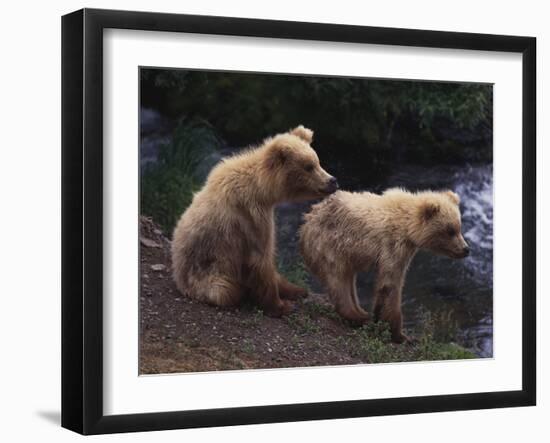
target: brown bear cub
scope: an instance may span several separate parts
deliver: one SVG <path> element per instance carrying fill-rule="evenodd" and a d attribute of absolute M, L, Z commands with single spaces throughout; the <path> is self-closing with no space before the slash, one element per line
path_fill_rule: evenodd
<path fill-rule="evenodd" d="M 211 171 L 203 188 L 195 195 L 191 204 L 183 214 L 173 233 L 172 250 L 173 276 L 180 293 L 217 306 L 232 306 L 238 304 L 244 294 L 254 298 L 266 313 L 273 316 L 279 316 L 290 312 L 292 308 L 291 300 L 306 296 L 307 291 L 290 283 L 278 273 L 274 262 L 275 250 L 274 205 L 286 201 L 297 201 L 323 197 L 337 191 L 337 181 L 320 166 L 318 156 L 310 145 L 314 133 L 301 125 L 292 130 L 267 139 L 258 147 L 249 149 L 239 154 L 225 159 Z"/>
<path fill-rule="evenodd" d="M 469 248 L 461 233 L 461 220 L 458 195 L 451 191 L 411 193 L 401 189 L 391 189 L 379 195 L 367 192 L 357 193 L 339 191 L 313 207 L 311 212 L 305 215 L 305 224 L 301 227 L 300 246 L 306 265 L 325 285 L 338 313 L 352 322 L 361 324 L 370 319 L 368 313 L 361 308 L 357 296 L 355 280 L 357 272 L 366 271 L 373 267 L 376 272 L 373 309 L 374 321 L 383 320 L 389 323 L 393 341 L 399 344 L 410 339 L 402 333 L 401 295 L 407 269 L 416 252 L 421 248 L 454 258 L 462 258 L 468 256 Z"/>

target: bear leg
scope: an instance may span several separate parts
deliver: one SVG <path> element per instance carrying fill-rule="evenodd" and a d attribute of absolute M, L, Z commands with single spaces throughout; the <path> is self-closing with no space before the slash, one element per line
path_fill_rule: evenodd
<path fill-rule="evenodd" d="M 278 274 L 277 279 L 279 295 L 282 299 L 293 300 L 298 300 L 304 298 L 308 296 L 308 291 L 305 289 L 293 284 L 287 280 L 282 275 Z"/>
<path fill-rule="evenodd" d="M 294 309 L 293 304 L 288 300 L 282 300 L 279 294 L 277 272 L 270 267 L 261 267 L 251 271 L 249 279 L 250 295 L 256 299 L 258 304 L 268 316 L 279 317 L 291 313 Z"/>
<path fill-rule="evenodd" d="M 352 300 L 356 309 L 356 311 L 360 313 L 363 316 L 368 318 L 370 317 L 367 311 L 362 308 L 358 298 L 356 280 L 356 274 L 353 275 L 351 286 L 352 284 Z"/>
<path fill-rule="evenodd" d="M 257 297 L 258 303 L 265 313 L 266 315 L 277 318 L 291 313 L 294 309 L 293 304 L 288 300 L 281 299 L 278 293 L 277 285 L 274 281 L 271 285 L 267 285 L 262 288 L 258 288 Z"/>
<path fill-rule="evenodd" d="M 335 306 L 336 311 L 340 316 L 354 324 L 361 325 L 367 322 L 369 319 L 368 313 L 359 307 L 356 299 L 355 286 L 355 277 L 343 277 L 341 278 L 331 278 L 328 283 L 329 295 Z"/>
<path fill-rule="evenodd" d="M 391 333 L 392 341 L 399 344 L 405 342 L 411 342 L 410 338 L 404 334 L 402 330 L 403 324 L 401 306 L 401 298 L 400 289 L 393 285 L 385 285 L 377 285 L 375 290 L 374 305 L 373 312 L 375 321 L 383 320 L 389 323 Z"/>

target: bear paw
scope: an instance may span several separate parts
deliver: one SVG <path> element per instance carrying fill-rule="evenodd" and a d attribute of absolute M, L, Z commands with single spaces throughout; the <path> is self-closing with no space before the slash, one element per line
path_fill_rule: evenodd
<path fill-rule="evenodd" d="M 284 315 L 287 315 L 291 313 L 295 310 L 294 304 L 287 300 L 282 300 L 277 304 L 273 306 L 264 307 L 264 312 L 267 316 L 278 318 Z"/>
<path fill-rule="evenodd" d="M 291 291 L 280 291 L 280 297 L 283 299 L 295 301 L 303 299 L 308 297 L 309 296 L 309 292 L 305 289 L 298 287 L 297 287 Z"/>

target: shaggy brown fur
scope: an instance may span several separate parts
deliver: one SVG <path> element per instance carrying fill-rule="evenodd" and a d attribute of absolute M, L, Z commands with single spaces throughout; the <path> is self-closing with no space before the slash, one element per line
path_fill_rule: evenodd
<path fill-rule="evenodd" d="M 292 284 L 278 273 L 275 266 L 274 207 L 277 203 L 317 198 L 334 192 L 337 188 L 336 179 L 321 168 L 318 157 L 311 147 L 313 132 L 302 125 L 291 131 L 267 139 L 259 146 L 224 160 L 212 170 L 202 190 L 195 195 L 192 203 L 184 213 L 178 223 L 173 234 L 172 251 L 173 275 L 178 288 L 182 293 L 208 303 L 220 306 L 236 305 L 246 293 L 255 298 L 260 306 L 270 315 L 277 316 L 290 312 L 293 306 L 289 301 L 307 295 L 307 291 Z"/>
<path fill-rule="evenodd" d="M 307 266 L 326 286 L 337 311 L 343 317 L 355 323 L 365 323 L 369 318 L 368 313 L 361 308 L 357 296 L 355 280 L 357 271 L 367 271 L 374 266 L 376 270 L 373 311 L 375 320 L 381 319 L 389 322 L 393 341 L 399 343 L 410 340 L 402 332 L 401 294 L 407 269 L 418 248 L 424 248 L 436 253 L 455 258 L 462 258 L 468 255 L 469 249 L 461 233 L 461 221 L 458 195 L 450 191 L 440 192 L 420 192 L 415 194 L 399 189 L 390 189 L 383 194 L 338 192 L 313 207 L 311 212 L 305 216 L 305 223 L 300 229 L 300 247 Z"/>

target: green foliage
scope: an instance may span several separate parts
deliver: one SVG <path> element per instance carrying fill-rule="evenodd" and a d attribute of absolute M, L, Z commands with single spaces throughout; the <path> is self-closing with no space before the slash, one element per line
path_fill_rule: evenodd
<path fill-rule="evenodd" d="M 305 315 L 297 312 L 286 316 L 285 320 L 289 325 L 293 329 L 300 335 L 310 335 L 318 333 L 321 331 L 320 325 L 313 319 L 309 315 Z"/>
<path fill-rule="evenodd" d="M 470 351 L 454 343 L 442 344 L 444 343 L 436 343 L 431 350 L 431 356 L 430 360 L 446 360 L 467 359 L 471 359 L 478 357 Z"/>
<path fill-rule="evenodd" d="M 341 323 L 342 319 L 336 312 L 333 306 L 329 304 L 323 304 L 311 301 L 306 301 L 303 305 L 303 309 L 310 317 L 314 318 L 325 317 L 337 322 Z"/>
<path fill-rule="evenodd" d="M 244 339 L 242 344 L 241 349 L 244 353 L 248 354 L 252 354 L 256 351 L 256 347 L 252 340 L 248 339 Z"/>
<path fill-rule="evenodd" d="M 141 209 L 141 213 L 153 216 L 155 220 L 159 223 L 166 234 L 169 235 L 174 227 L 178 217 L 192 201 L 193 192 L 198 191 L 198 186 L 193 177 L 182 175 L 176 169 L 170 168 L 156 168 L 146 173 L 142 178 Z"/>
<path fill-rule="evenodd" d="M 281 274 L 286 277 L 288 281 L 292 283 L 301 287 L 307 287 L 308 272 L 306 269 L 304 264 L 301 259 L 297 259 L 293 262 L 279 258 L 278 268 Z"/>
<path fill-rule="evenodd" d="M 492 160 L 491 138 L 492 134 L 492 86 L 487 84 L 383 80 L 352 78 L 322 77 L 174 70 L 142 69 L 142 98 L 145 106 L 155 107 L 170 115 L 196 115 L 210 122 L 231 146 L 242 146 L 261 141 L 266 136 L 286 130 L 300 123 L 315 129 L 315 146 L 323 162 L 333 164 L 345 161 L 350 175 L 359 172 L 376 180 L 389 169 L 398 156 L 404 160 L 424 163 L 487 160 Z"/>
<path fill-rule="evenodd" d="M 352 356 L 360 358 L 371 363 L 383 363 L 400 361 L 401 357 L 401 349 L 391 344 L 391 335 L 388 324 L 384 322 L 370 322 L 360 328 L 355 330 L 344 339 L 350 347 Z"/>
<path fill-rule="evenodd" d="M 419 324 L 423 325 L 423 331 L 429 331 L 434 340 L 441 343 L 447 343 L 456 340 L 459 329 L 458 322 L 455 317 L 452 309 L 447 310 L 443 308 L 438 310 L 430 311 L 421 308 L 418 314 Z"/>
<path fill-rule="evenodd" d="M 476 358 L 475 354 L 454 343 L 444 343 L 434 340 L 433 323 L 424 324 L 414 336 L 414 343 L 397 345 L 391 342 L 391 335 L 388 324 L 384 322 L 371 322 L 341 338 L 343 344 L 350 347 L 352 355 L 372 363 L 381 363 L 411 361 L 429 361 Z"/>
<path fill-rule="evenodd" d="M 176 128 L 171 143 L 162 146 L 159 152 L 158 161 L 146 168 L 142 175 L 141 184 L 141 213 L 153 217 L 162 227 L 166 233 L 170 235 L 179 217 L 191 202 L 194 194 L 202 184 L 196 174 L 198 166 L 205 157 L 217 149 L 220 143 L 212 128 L 204 121 L 197 119 L 183 119 Z"/>

